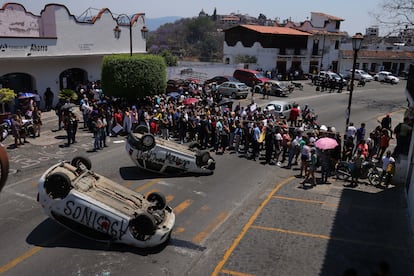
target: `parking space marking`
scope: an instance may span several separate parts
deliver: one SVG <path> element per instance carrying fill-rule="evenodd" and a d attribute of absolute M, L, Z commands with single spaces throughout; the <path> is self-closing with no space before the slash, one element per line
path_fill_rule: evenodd
<path fill-rule="evenodd" d="M 225 273 L 230 275 L 241 276 L 253 276 L 253 274 L 249 274 L 233 271 L 224 269 L 220 271 L 223 273 Z"/>
<path fill-rule="evenodd" d="M 225 221 L 228 216 L 229 216 L 229 212 L 225 212 L 227 211 L 221 213 L 209 224 L 199 233 L 192 239 L 193 242 L 197 244 L 200 244 L 207 236 L 209 234 L 215 229 L 224 221 Z"/>
<path fill-rule="evenodd" d="M 153 189 L 145 193 L 145 197 L 148 197 L 149 194 L 153 193 L 157 192 L 155 193 L 160 193 L 160 190 L 156 189 Z"/>
<path fill-rule="evenodd" d="M 242 230 L 225 253 L 223 257 L 216 266 L 211 275 L 217 276 L 222 270 L 227 261 L 237 246 L 246 234 L 249 229 L 253 224 L 253 223 L 262 211 L 263 209 L 279 189 L 292 180 L 297 179 L 293 176 L 291 176 L 276 185 L 263 202 L 259 206 L 242 229 Z"/>
<path fill-rule="evenodd" d="M 406 249 L 402 247 L 390 246 L 389 246 L 379 243 L 370 242 L 358 240 L 350 239 L 335 237 L 324 235 L 310 233 L 297 231 L 288 230 L 279 228 L 267 227 L 263 226 L 253 225 L 250 227 L 253 229 L 257 229 L 277 232 L 284 233 L 292 235 L 308 237 L 340 242 L 351 243 L 360 245 L 371 246 L 380 247 L 392 250 L 400 250 L 402 251 Z"/>
<path fill-rule="evenodd" d="M 157 179 L 154 179 L 148 182 L 141 186 L 136 188 L 135 190 L 134 188 L 135 191 L 140 192 L 159 182 L 160 179 L 156 178 Z"/>
<path fill-rule="evenodd" d="M 171 202 L 174 198 L 174 196 L 172 195 L 167 195 L 166 197 L 166 201 L 169 202 Z"/>
<path fill-rule="evenodd" d="M 299 198 L 295 198 L 280 196 L 275 196 L 272 198 L 278 199 L 282 199 L 290 201 L 296 201 L 306 203 L 317 204 L 321 204 L 329 206 L 334 206 L 334 207 L 338 206 L 338 204 L 332 203 L 328 203 L 324 201 L 312 200 L 303 199 Z"/>
<path fill-rule="evenodd" d="M 190 206 L 193 202 L 193 200 L 189 199 L 184 201 L 174 208 L 173 209 L 175 214 L 177 215 L 179 214 L 184 210 Z"/>

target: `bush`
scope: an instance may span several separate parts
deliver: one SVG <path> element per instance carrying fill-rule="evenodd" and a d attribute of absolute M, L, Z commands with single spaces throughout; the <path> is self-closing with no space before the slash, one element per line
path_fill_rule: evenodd
<path fill-rule="evenodd" d="M 70 89 L 61 89 L 59 93 L 58 98 L 62 100 L 66 100 L 68 99 L 72 101 L 76 101 L 78 99 L 78 95 L 77 94 L 74 90 Z"/>
<path fill-rule="evenodd" d="M 0 103 L 9 103 L 13 101 L 15 97 L 15 94 L 14 90 L 7 88 L 1 88 L 0 91 Z"/>
<path fill-rule="evenodd" d="M 128 55 L 123 54 L 119 55 L 105 56 L 103 60 L 101 78 L 102 88 L 105 94 L 105 95 L 133 100 L 144 97 L 148 95 L 155 95 L 166 92 L 166 64 L 163 57 L 154 55 L 133 55 L 132 57 Z"/>

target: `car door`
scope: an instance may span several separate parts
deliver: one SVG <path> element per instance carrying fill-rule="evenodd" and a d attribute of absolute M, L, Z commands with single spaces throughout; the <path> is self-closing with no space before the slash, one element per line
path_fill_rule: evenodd
<path fill-rule="evenodd" d="M 219 92 L 223 95 L 227 95 L 229 87 L 229 83 L 225 83 L 221 84 L 219 88 Z"/>

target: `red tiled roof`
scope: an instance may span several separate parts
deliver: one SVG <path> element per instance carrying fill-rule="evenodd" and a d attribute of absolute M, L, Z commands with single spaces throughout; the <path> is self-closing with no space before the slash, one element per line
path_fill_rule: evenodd
<path fill-rule="evenodd" d="M 252 30 L 260 33 L 267 34 L 286 35 L 295 35 L 310 36 L 311 34 L 309 33 L 290 28 L 284 27 L 269 26 L 251 25 L 239 25 L 244 28 Z"/>
<path fill-rule="evenodd" d="M 358 53 L 358 57 L 363 58 L 384 59 L 414 59 L 414 52 L 404 51 L 395 51 L 377 50 L 379 51 L 371 50 L 360 50 Z M 352 58 L 353 56 L 353 50 L 342 50 L 342 56 L 345 58 Z"/>
<path fill-rule="evenodd" d="M 344 19 L 334 16 L 330 15 L 320 12 L 311 12 L 314 14 L 321 16 L 323 16 L 329 19 L 330 20 L 340 21 L 344 21 Z"/>

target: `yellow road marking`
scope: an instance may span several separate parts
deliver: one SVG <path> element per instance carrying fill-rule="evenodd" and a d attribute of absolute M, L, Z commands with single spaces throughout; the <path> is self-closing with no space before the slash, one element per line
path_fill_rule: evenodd
<path fill-rule="evenodd" d="M 224 269 L 222 270 L 220 271 L 222 272 L 230 275 L 243 276 L 253 276 L 253 274 L 249 274 L 233 271 Z"/>
<path fill-rule="evenodd" d="M 250 218 L 243 228 L 241 232 L 236 238 L 232 244 L 229 248 L 225 253 L 222 259 L 217 265 L 212 273 L 212 275 L 216 276 L 220 272 L 232 253 L 237 246 L 245 235 L 255 220 L 276 192 L 283 186 L 295 178 L 294 176 L 291 176 L 275 186 L 275 187 L 270 193 L 266 199 L 261 203 L 254 213 Z"/>
<path fill-rule="evenodd" d="M 210 233 L 221 223 L 228 217 L 229 213 L 227 212 L 222 212 L 208 225 L 199 233 L 195 236 L 192 240 L 194 243 L 199 244 L 204 240 L 206 236 Z"/>
<path fill-rule="evenodd" d="M 167 195 L 166 197 L 166 201 L 169 202 L 171 202 L 174 198 L 174 196 L 172 195 Z"/>
<path fill-rule="evenodd" d="M 128 180 L 124 186 L 128 188 L 135 182 L 129 181 Z"/>
<path fill-rule="evenodd" d="M 185 230 L 185 228 L 181 227 L 176 227 L 178 228 L 174 228 L 173 233 L 174 234 L 179 234 L 184 232 Z"/>
<path fill-rule="evenodd" d="M 337 206 L 338 204 L 331 203 L 327 203 L 323 201 L 311 200 L 297 198 L 293 198 L 281 196 L 275 196 L 272 198 L 281 199 L 292 201 L 295 201 L 307 203 L 317 204 L 321 204 L 333 206 Z"/>
<path fill-rule="evenodd" d="M 157 183 L 160 179 L 154 179 L 150 181 L 139 187 L 135 189 L 135 191 L 140 192 L 144 190 Z"/>
<path fill-rule="evenodd" d="M 340 238 L 324 235 L 310 233 L 297 231 L 294 231 L 278 228 L 259 226 L 252 225 L 251 228 L 284 233 L 289 234 L 308 237 L 328 240 L 337 241 L 356 244 L 373 246 L 385 248 L 396 250 L 405 250 L 404 248 L 400 247 L 388 246 L 378 243 L 362 241 L 350 239 Z"/>
<path fill-rule="evenodd" d="M 153 189 L 149 191 L 144 195 L 147 197 L 148 197 L 148 195 L 155 192 L 159 193 L 160 191 L 156 189 Z"/>
<path fill-rule="evenodd" d="M 0 267 L 0 273 L 4 273 L 11 269 L 28 258 L 40 251 L 43 248 L 41 247 L 36 246 L 27 251 L 13 260 L 6 264 Z"/>
<path fill-rule="evenodd" d="M 186 200 L 174 208 L 174 212 L 176 215 L 180 213 L 193 203 L 193 200 L 189 199 L 187 200 Z"/>

